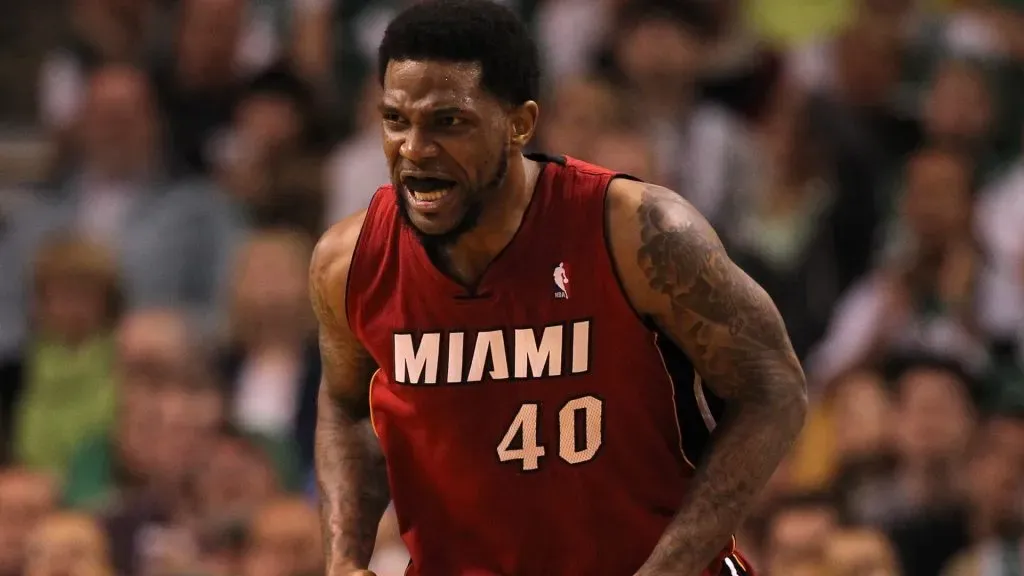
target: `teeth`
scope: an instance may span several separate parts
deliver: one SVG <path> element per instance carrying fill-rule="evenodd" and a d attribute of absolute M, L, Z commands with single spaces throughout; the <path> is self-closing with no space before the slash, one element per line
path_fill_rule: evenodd
<path fill-rule="evenodd" d="M 414 198 L 419 201 L 428 202 L 436 201 L 441 199 L 447 194 L 447 190 L 440 190 L 442 191 L 419 192 L 413 192 Z"/>

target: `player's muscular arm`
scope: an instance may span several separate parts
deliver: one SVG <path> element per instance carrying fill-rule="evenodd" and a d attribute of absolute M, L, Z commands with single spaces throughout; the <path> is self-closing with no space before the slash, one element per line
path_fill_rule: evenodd
<path fill-rule="evenodd" d="M 669 574 L 687 576 L 699 574 L 714 558 L 740 525 L 744 515 L 796 438 L 804 422 L 806 400 L 804 376 L 777 310 L 767 293 L 730 260 L 717 236 L 705 219 L 688 203 L 673 192 L 660 187 L 617 179 L 609 189 L 608 213 L 613 255 L 632 302 L 640 312 L 647 315 L 686 352 L 709 388 L 727 403 L 726 416 L 714 431 L 711 451 L 702 461 L 679 512 L 638 576 Z"/>
<path fill-rule="evenodd" d="M 322 519 L 328 576 L 344 576 L 367 567 L 371 557 L 378 526 L 389 500 L 385 463 L 368 420 L 369 383 L 376 366 L 367 352 L 351 332 L 345 313 L 345 290 L 349 266 L 363 216 L 360 214 L 340 223 L 326 233 L 317 246 L 310 266 L 310 288 L 312 304 L 319 322 L 319 341 L 323 367 L 316 432 L 316 473 L 322 496 Z"/>

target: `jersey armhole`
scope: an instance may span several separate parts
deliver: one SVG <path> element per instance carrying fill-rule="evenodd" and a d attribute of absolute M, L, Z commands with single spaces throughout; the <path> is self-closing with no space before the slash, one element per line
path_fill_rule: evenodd
<path fill-rule="evenodd" d="M 358 340 L 359 336 L 353 324 L 353 311 L 355 304 L 351 296 L 351 286 L 354 273 L 360 260 L 361 251 L 368 226 L 371 222 L 372 217 L 376 214 L 378 201 L 382 190 L 387 186 L 382 186 L 377 189 L 372 198 L 360 227 L 353 250 L 344 289 L 346 321 L 349 329 Z"/>
<path fill-rule="evenodd" d="M 608 190 L 614 180 L 620 178 L 639 182 L 643 180 L 624 174 L 615 174 L 609 180 L 604 190 L 602 231 L 608 261 L 623 298 L 638 320 L 652 335 L 666 373 L 673 385 L 673 398 L 680 437 L 680 450 L 685 461 L 693 468 L 704 458 L 714 429 L 721 420 L 725 407 L 724 402 L 704 386 L 702 378 L 688 355 L 663 331 L 647 316 L 640 313 L 630 300 L 616 263 L 611 245 L 610 222 L 608 206 Z"/>
<path fill-rule="evenodd" d="M 629 296 L 621 277 L 614 255 L 611 244 L 610 221 L 608 206 L 609 188 L 616 179 L 624 179 L 643 183 L 643 180 L 624 173 L 619 173 L 611 176 L 604 188 L 602 203 L 602 236 L 606 257 L 620 293 L 626 304 L 640 323 L 653 332 L 655 331 L 655 327 L 649 318 L 639 312 L 635 307 Z"/>

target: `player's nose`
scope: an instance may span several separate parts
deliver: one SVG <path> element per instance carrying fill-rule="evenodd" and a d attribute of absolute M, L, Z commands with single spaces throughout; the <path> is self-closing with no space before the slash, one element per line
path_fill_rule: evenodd
<path fill-rule="evenodd" d="M 429 134 L 415 128 L 408 131 L 405 139 L 400 148 L 400 155 L 404 158 L 417 165 L 421 164 L 423 160 L 436 157 L 437 153 L 437 147 L 435 142 L 430 138 Z"/>

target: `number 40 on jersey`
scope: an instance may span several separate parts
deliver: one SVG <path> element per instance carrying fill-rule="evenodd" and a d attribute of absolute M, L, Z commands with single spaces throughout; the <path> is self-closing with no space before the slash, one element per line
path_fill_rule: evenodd
<path fill-rule="evenodd" d="M 589 395 L 570 399 L 558 410 L 556 428 L 559 458 L 572 465 L 585 463 L 594 458 L 602 443 L 603 400 Z M 523 403 L 496 449 L 500 462 L 519 461 L 523 471 L 537 470 L 546 453 L 545 440 L 551 442 L 551 438 L 543 439 L 539 438 L 541 407 L 538 403 Z"/>

